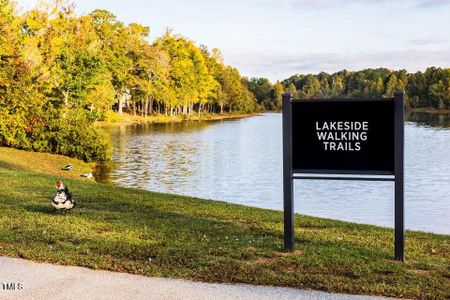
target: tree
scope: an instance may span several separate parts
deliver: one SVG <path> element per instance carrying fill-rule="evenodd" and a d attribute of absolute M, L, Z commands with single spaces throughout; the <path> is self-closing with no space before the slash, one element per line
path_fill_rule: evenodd
<path fill-rule="evenodd" d="M 299 94 L 297 89 L 295 85 L 293 84 L 295 83 L 290 83 L 288 88 L 288 92 L 294 97 L 292 98 L 299 98 Z"/>
<path fill-rule="evenodd" d="M 275 101 L 274 105 L 272 109 L 279 110 L 281 109 L 282 105 L 282 96 L 284 92 L 284 87 L 278 80 L 274 86 L 275 98 L 274 96 Z"/>
<path fill-rule="evenodd" d="M 110 73 L 112 79 L 111 81 L 116 93 L 116 99 L 118 107 L 118 112 L 121 113 L 129 91 L 128 86 L 130 79 L 133 62 L 129 55 L 132 40 L 129 35 L 130 31 L 125 27 L 123 23 L 119 22 L 113 14 L 104 10 L 95 10 L 89 15 L 91 18 L 99 41 L 101 54 L 106 67 Z"/>
<path fill-rule="evenodd" d="M 321 85 L 319 80 L 315 76 L 311 75 L 307 75 L 305 78 L 305 82 L 303 86 L 299 91 L 299 96 L 302 98 L 313 98 L 320 97 L 322 96 L 321 89 Z"/>
<path fill-rule="evenodd" d="M 409 73 L 405 70 L 394 71 L 385 68 L 369 69 L 353 72 L 344 70 L 329 75 L 323 72 L 316 75 L 311 74 L 303 75 L 300 74 L 294 75 L 282 81 L 283 86 L 292 93 L 296 88 L 299 92 L 301 97 L 316 97 L 320 98 L 333 97 L 392 97 L 395 91 L 404 91 L 406 94 L 406 107 L 432 107 L 440 109 L 448 109 L 449 105 L 450 72 L 450 68 L 442 68 L 430 67 L 424 72 Z"/>
<path fill-rule="evenodd" d="M 382 78 L 378 77 L 375 81 L 373 81 L 370 87 L 369 96 L 374 97 L 380 97 L 383 95 L 384 89 L 384 84 Z"/>
<path fill-rule="evenodd" d="M 108 98 L 112 95 L 108 90 L 109 86 L 108 78 L 104 77 L 106 70 L 103 65 L 101 59 L 87 51 L 71 50 L 73 51 L 64 50 L 55 58 L 54 78 L 56 83 L 54 89 L 56 96 L 64 98 L 64 105 L 66 109 L 72 109 L 77 108 L 88 109 L 92 112 L 96 105 L 100 106 L 99 100 L 108 103 L 112 101 Z M 94 97 L 104 96 L 106 98 L 95 99 L 92 94 L 93 91 L 102 91 L 102 93 Z"/>
<path fill-rule="evenodd" d="M 251 78 L 247 85 L 249 89 L 254 95 L 258 104 L 265 108 L 267 110 L 275 110 L 281 107 L 277 100 L 277 96 L 275 88 L 270 81 L 266 78 Z"/>
<path fill-rule="evenodd" d="M 341 96 L 345 89 L 343 77 L 337 74 L 333 74 L 332 77 L 332 81 L 331 90 L 330 92 L 332 97 L 337 97 Z"/>
<path fill-rule="evenodd" d="M 397 78 L 395 74 L 391 74 L 388 78 L 386 84 L 385 93 L 383 94 L 387 97 L 392 97 L 394 92 L 396 91 L 397 83 Z"/>

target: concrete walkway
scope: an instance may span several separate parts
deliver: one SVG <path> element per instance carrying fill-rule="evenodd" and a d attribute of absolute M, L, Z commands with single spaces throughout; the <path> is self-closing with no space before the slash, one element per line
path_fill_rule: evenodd
<path fill-rule="evenodd" d="M 375 297 L 357 296 L 284 288 L 248 285 L 242 284 L 215 284 L 163 278 L 156 278 L 113 272 L 92 270 L 80 267 L 63 266 L 40 263 L 14 258 L 0 257 L 0 299 L 113 299 L 123 299 L 127 300 L 136 299 L 243 299 L 309 299 L 385 299 Z"/>

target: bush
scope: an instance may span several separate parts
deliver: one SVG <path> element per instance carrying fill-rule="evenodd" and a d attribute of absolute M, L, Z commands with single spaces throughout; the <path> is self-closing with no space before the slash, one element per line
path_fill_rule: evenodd
<path fill-rule="evenodd" d="M 87 111 L 82 109 L 71 109 L 71 110 L 56 108 L 50 102 L 44 107 L 40 107 L 36 105 L 30 99 L 23 99 L 22 102 L 30 105 L 24 109 L 8 109 L 7 99 L 0 97 L 0 146 L 5 146 L 20 149 L 55 153 L 78 158 L 88 162 L 104 162 L 109 160 L 111 156 L 111 147 L 106 137 L 96 130 Z"/>
<path fill-rule="evenodd" d="M 121 119 L 119 114 L 111 110 L 109 110 L 105 112 L 102 119 L 101 120 L 106 122 L 107 123 L 116 123 L 120 122 Z"/>
<path fill-rule="evenodd" d="M 4 122 L 0 122 L 0 145 L 19 149 L 32 150 L 39 152 L 48 152 L 60 154 L 81 159 L 87 162 L 104 162 L 110 160 L 112 152 L 110 143 L 107 138 L 96 129 L 88 119 L 85 113 L 81 111 L 73 111 L 65 115 L 61 115 L 55 111 L 51 112 L 49 110 L 44 113 L 45 117 L 40 118 L 38 122 L 34 122 L 30 120 L 24 120 L 27 124 L 34 123 L 33 126 L 20 126 L 14 122 L 10 122 L 13 118 L 9 116 Z M 33 114 L 33 118 L 37 117 Z"/>
<path fill-rule="evenodd" d="M 110 145 L 104 136 L 91 126 L 73 126 L 69 125 L 64 127 L 62 130 L 56 133 L 53 140 L 55 148 L 53 152 L 81 159 L 87 162 L 104 162 L 109 160 L 111 156 L 111 152 Z"/>
<path fill-rule="evenodd" d="M 101 134 L 86 118 L 82 113 L 78 114 L 75 112 L 69 116 L 60 118 L 51 124 L 49 142 L 51 146 L 51 152 L 81 159 L 87 162 L 104 162 L 110 160 L 112 152 L 111 150 L 111 146 L 105 135 Z"/>

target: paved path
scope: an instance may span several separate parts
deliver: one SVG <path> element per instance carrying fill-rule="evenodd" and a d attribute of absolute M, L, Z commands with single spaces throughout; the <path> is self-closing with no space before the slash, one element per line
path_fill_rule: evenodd
<path fill-rule="evenodd" d="M 117 299 L 125 300 L 138 299 L 229 299 L 235 300 L 242 299 L 306 299 L 310 300 L 319 299 L 335 300 L 340 299 L 384 299 L 375 297 L 355 296 L 285 288 L 248 285 L 242 284 L 215 284 L 163 278 L 156 278 L 113 272 L 92 270 L 80 267 L 63 266 L 40 263 L 14 258 L 0 257 L 0 299 Z M 6 290 L 11 287 L 11 283 L 23 285 L 23 290 Z M 5 283 L 10 284 L 6 288 Z"/>

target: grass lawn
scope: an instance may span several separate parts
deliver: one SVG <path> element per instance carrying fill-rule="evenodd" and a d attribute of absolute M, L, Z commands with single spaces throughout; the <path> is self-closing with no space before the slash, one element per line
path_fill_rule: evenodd
<path fill-rule="evenodd" d="M 79 178 L 79 174 L 88 170 L 93 166 L 65 157 L 0 148 L 0 255 L 25 258 L 38 261 L 155 276 L 182 278 L 211 282 L 238 282 L 312 289 L 334 292 L 428 299 L 448 299 L 450 295 L 450 236 L 410 231 L 406 234 L 406 263 L 393 261 L 393 230 L 379 227 L 296 215 L 296 239 L 299 250 L 293 254 L 281 252 L 283 236 L 281 212 L 192 198 L 110 186 Z M 78 205 L 70 214 L 53 213 L 49 202 L 55 192 L 54 183 L 60 178 L 71 188 Z M 72 172 L 59 171 L 68 161 L 76 165 Z"/>

